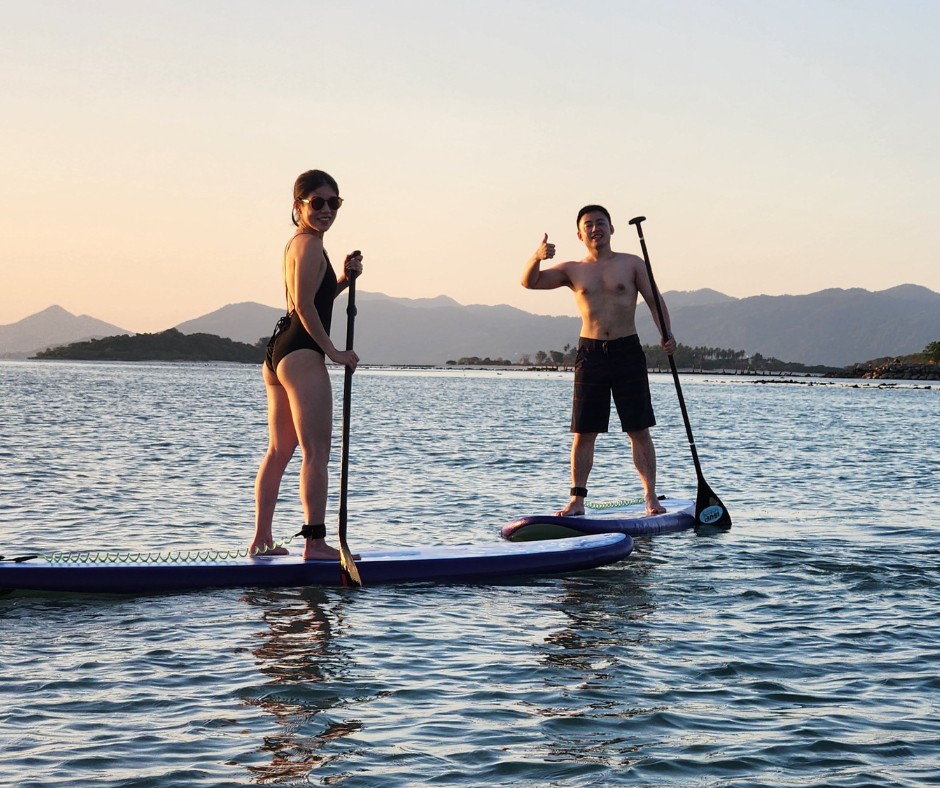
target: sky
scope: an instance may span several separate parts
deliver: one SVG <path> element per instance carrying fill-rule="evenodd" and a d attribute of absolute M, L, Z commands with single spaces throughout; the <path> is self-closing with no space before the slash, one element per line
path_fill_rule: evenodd
<path fill-rule="evenodd" d="M 940 292 L 940 89 L 940 3 L 929 0 L 692 0 L 563 2 L 559 0 L 377 1 L 224 0 L 0 0 L 0 324 L 10 324 L 55 304 L 139 332 L 159 331 L 235 302 L 283 305 L 280 258 L 289 235 L 293 180 L 306 169 L 324 169 L 337 179 L 345 203 L 325 242 L 335 261 L 356 248 L 365 256 L 360 289 L 409 299 L 446 295 L 464 304 L 507 304 L 540 314 L 576 314 L 570 291 L 526 291 L 519 285 L 522 269 L 546 232 L 557 248 L 556 261 L 583 257 L 574 221 L 581 205 L 600 202 L 612 212 L 615 251 L 641 252 L 629 218 L 645 215 L 644 232 L 657 282 L 662 291 L 711 288 L 735 297 L 808 293 L 831 287 L 880 290 L 911 282 Z"/>

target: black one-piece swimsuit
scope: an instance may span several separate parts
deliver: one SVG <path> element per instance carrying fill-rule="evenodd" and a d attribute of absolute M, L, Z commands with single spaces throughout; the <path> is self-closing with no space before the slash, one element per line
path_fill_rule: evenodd
<path fill-rule="evenodd" d="M 278 322 L 267 347 L 265 362 L 272 371 L 276 370 L 278 363 L 287 355 L 296 350 L 304 348 L 311 349 L 325 356 L 324 352 L 307 331 L 295 309 L 290 309 Z M 322 282 L 315 295 L 314 300 L 315 309 L 326 332 L 330 332 L 334 299 L 336 294 L 337 278 L 326 251 L 324 250 L 327 266 Z"/>

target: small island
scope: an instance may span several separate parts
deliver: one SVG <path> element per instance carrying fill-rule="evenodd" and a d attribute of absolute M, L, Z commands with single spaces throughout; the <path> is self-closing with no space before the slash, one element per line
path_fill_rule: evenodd
<path fill-rule="evenodd" d="M 766 376 L 783 375 L 818 376 L 837 378 L 890 379 L 905 380 L 940 380 L 940 341 L 929 343 L 922 352 L 904 356 L 879 358 L 841 368 L 823 365 L 808 365 L 797 362 L 789 362 L 757 353 L 749 355 L 743 350 L 701 346 L 692 347 L 679 344 L 673 357 L 678 369 L 684 373 Z M 447 361 L 447 366 L 497 367 L 506 366 L 520 366 L 530 370 L 572 370 L 576 360 L 577 348 L 567 344 L 563 350 L 540 351 L 522 355 L 516 364 L 506 359 L 474 356 Z M 644 344 L 643 349 L 647 359 L 647 366 L 650 372 L 662 372 L 670 370 L 669 361 L 660 345 Z"/>
<path fill-rule="evenodd" d="M 120 335 L 74 343 L 45 350 L 36 354 L 36 359 L 116 361 L 168 361 L 258 363 L 264 360 L 266 340 L 260 340 L 253 345 L 206 333 L 184 334 L 174 328 L 152 334 Z"/>
<path fill-rule="evenodd" d="M 677 368 L 684 373 L 766 376 L 796 375 L 819 377 L 940 381 L 940 340 L 928 344 L 922 352 L 904 356 L 880 358 L 842 368 L 783 361 L 756 353 L 749 355 L 743 350 L 679 345 L 674 355 Z M 120 335 L 73 343 L 45 350 L 36 354 L 35 358 L 56 360 L 210 362 L 262 363 L 268 338 L 261 338 L 253 345 L 206 333 L 184 334 L 172 328 L 155 334 Z M 562 351 L 554 350 L 522 355 L 517 363 L 501 358 L 471 356 L 445 362 L 447 367 L 518 367 L 537 370 L 573 370 L 577 350 L 568 344 Z M 670 369 L 667 357 L 659 345 L 644 345 L 649 371 L 666 373 Z"/>

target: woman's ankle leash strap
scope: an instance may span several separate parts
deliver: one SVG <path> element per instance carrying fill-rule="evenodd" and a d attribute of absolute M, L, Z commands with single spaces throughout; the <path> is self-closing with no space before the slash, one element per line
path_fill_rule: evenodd
<path fill-rule="evenodd" d="M 326 537 L 326 528 L 325 524 L 304 524 L 299 533 L 294 536 L 302 536 L 306 539 L 321 539 Z"/>

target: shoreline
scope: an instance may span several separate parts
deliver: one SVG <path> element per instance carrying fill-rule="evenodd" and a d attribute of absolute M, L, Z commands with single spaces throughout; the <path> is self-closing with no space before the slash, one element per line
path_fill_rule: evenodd
<path fill-rule="evenodd" d="M 917 388 L 934 389 L 930 383 L 934 381 L 940 383 L 940 368 L 936 365 L 910 365 L 919 376 L 904 376 L 904 370 L 892 369 L 892 375 L 872 375 L 866 365 L 855 365 L 866 374 L 853 373 L 855 369 L 848 369 L 838 372 L 767 371 L 763 372 L 721 369 L 717 370 L 677 369 L 680 376 L 745 378 L 756 384 L 783 384 L 821 386 L 838 385 L 838 381 L 867 381 L 878 382 L 876 387 L 889 388 L 899 383 L 927 383 Z M 557 366 L 485 365 L 367 365 L 373 368 L 441 369 L 467 371 L 481 371 L 548 372 L 573 373 L 573 367 Z M 672 374 L 670 369 L 649 368 L 649 374 Z M 920 367 L 931 367 L 933 377 L 923 376 Z"/>
<path fill-rule="evenodd" d="M 766 371 L 731 369 L 704 369 L 681 368 L 677 370 L 681 376 L 752 378 L 754 382 L 787 382 L 787 378 L 822 380 L 828 379 L 940 383 L 940 364 L 908 363 L 894 360 L 877 365 L 870 362 L 839 370 L 825 371 Z M 360 368 L 377 369 L 464 371 L 573 373 L 573 367 L 564 365 L 522 365 L 514 364 L 478 365 L 398 363 L 363 363 Z M 108 363 L 123 364 L 132 363 L 189 364 L 255 364 L 260 362 L 225 359 L 209 359 L 181 358 L 177 359 L 53 358 L 18 358 L 0 357 L 0 361 L 8 362 L 71 363 Z M 650 374 L 671 374 L 671 369 L 656 367 L 647 369 Z M 337 366 L 331 363 L 330 368 Z"/>

